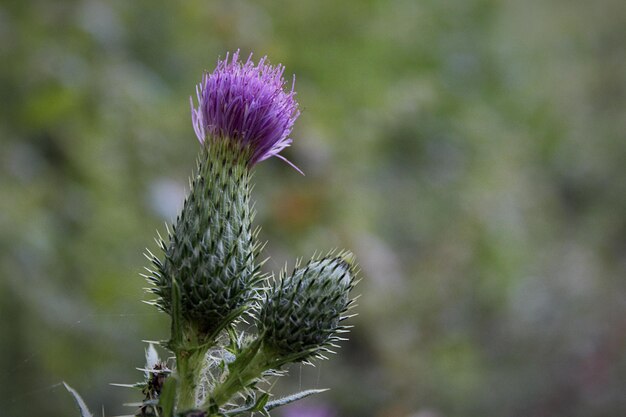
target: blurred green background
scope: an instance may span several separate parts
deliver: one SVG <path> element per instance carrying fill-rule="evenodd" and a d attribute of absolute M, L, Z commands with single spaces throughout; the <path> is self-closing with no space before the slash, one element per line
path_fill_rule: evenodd
<path fill-rule="evenodd" d="M 218 57 L 236 49 L 286 65 L 287 77 L 294 73 L 302 114 L 293 132 L 294 145 L 284 154 L 307 174 L 303 177 L 275 157 L 257 166 L 255 196 L 270 271 L 317 250 L 350 247 L 357 255 L 363 272 L 356 328 L 338 355 L 314 368 L 295 366 L 279 390 L 328 387 L 333 389 L 308 402 L 310 416 L 442 417 L 463 416 L 626 416 L 626 3 L 622 0 L 438 0 L 248 1 L 2 0 L 0 10 L 0 414 L 7 417 L 79 415 L 60 381 L 74 385 L 97 414 L 122 415 L 133 411 L 121 403 L 140 400 L 140 395 L 107 384 L 139 380 L 145 341 L 167 338 L 169 320 L 143 303 L 142 253 L 180 208 L 198 147 L 190 122 L 189 99 L 203 70 L 212 70 Z M 292 409 L 276 415 L 303 416 Z"/>

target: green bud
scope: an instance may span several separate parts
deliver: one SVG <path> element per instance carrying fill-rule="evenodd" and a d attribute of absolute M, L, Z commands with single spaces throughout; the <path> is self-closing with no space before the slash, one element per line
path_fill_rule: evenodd
<path fill-rule="evenodd" d="M 278 283 L 267 293 L 259 315 L 259 324 L 262 332 L 265 349 L 282 358 L 291 358 L 295 361 L 306 360 L 313 356 L 323 357 L 321 353 L 334 346 L 333 342 L 340 340 L 339 333 L 346 332 L 346 327 L 341 325 L 346 312 L 353 301 L 349 297 L 349 292 L 355 284 L 355 269 L 351 262 L 352 254 L 343 253 L 338 256 L 330 256 L 312 260 L 302 267 L 297 266 L 291 276 L 287 277 L 283 273 Z"/>
<path fill-rule="evenodd" d="M 191 184 L 191 189 L 173 229 L 169 234 L 169 243 L 159 241 L 165 255 L 163 263 L 155 256 L 150 257 L 156 268 L 147 279 L 155 286 L 150 290 L 157 295 L 156 306 L 171 315 L 173 279 L 178 281 L 181 294 L 181 311 L 183 319 L 200 334 L 208 335 L 228 323 L 241 307 L 251 302 L 254 297 L 254 288 L 259 279 L 258 267 L 254 262 L 259 249 L 256 232 L 252 230 L 253 211 L 250 205 L 250 180 L 252 175 L 248 166 L 246 153 L 224 141 L 212 141 L 210 146 L 204 146 L 198 162 L 197 173 Z"/>

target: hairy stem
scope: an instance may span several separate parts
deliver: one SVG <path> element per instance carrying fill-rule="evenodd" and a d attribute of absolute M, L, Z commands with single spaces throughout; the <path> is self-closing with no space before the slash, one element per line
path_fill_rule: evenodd
<path fill-rule="evenodd" d="M 203 406 L 204 410 L 213 407 L 219 407 L 227 403 L 234 395 L 243 390 L 256 380 L 261 377 L 264 372 L 271 368 L 272 360 L 261 346 L 261 342 L 258 338 L 257 340 L 244 349 L 233 363 L 229 367 L 229 373 L 225 380 L 220 384 L 216 386 L 207 402 Z"/>
<path fill-rule="evenodd" d="M 204 366 L 205 356 L 207 349 L 181 350 L 176 352 L 177 373 L 179 378 L 179 385 L 177 405 L 178 410 L 183 411 L 196 408 L 197 390 L 200 380 L 202 370 Z"/>

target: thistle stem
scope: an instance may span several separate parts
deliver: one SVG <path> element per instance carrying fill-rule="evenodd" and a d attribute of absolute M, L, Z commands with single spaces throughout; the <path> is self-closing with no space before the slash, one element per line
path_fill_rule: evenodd
<path fill-rule="evenodd" d="M 203 368 L 206 349 L 182 350 L 176 351 L 176 357 L 177 371 L 179 378 L 179 387 L 177 405 L 177 410 L 188 410 L 196 407 L 197 391 L 201 374 Z"/>

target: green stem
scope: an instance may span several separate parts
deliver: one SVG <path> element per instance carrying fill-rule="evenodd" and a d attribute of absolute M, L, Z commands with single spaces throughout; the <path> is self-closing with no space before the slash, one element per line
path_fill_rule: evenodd
<path fill-rule="evenodd" d="M 177 372 L 179 379 L 179 385 L 177 405 L 177 410 L 182 411 L 196 408 L 196 399 L 197 389 L 200 382 L 201 370 L 203 369 L 206 350 L 198 348 L 193 350 L 177 350 L 176 355 Z"/>
<path fill-rule="evenodd" d="M 209 347 L 203 348 L 197 347 L 197 334 L 194 330 L 187 327 L 183 321 L 182 316 L 180 286 L 175 278 L 172 283 L 171 339 L 169 343 L 169 348 L 175 353 L 176 359 L 176 371 L 179 379 L 177 401 L 177 410 L 183 411 L 195 408 L 196 404 L 196 394 L 205 355 Z"/>

